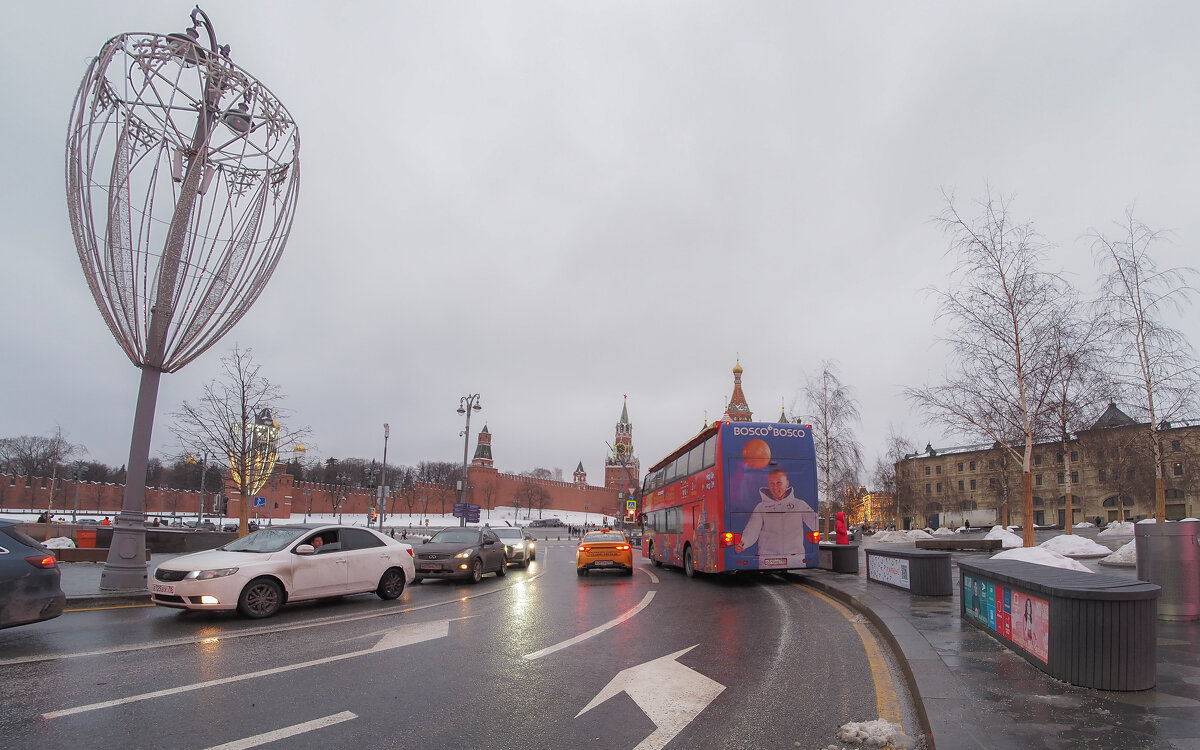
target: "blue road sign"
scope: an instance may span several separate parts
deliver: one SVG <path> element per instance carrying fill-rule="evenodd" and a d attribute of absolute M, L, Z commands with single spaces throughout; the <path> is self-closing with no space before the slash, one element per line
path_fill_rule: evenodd
<path fill-rule="evenodd" d="M 266 508 L 266 496 L 260 496 L 253 499 L 253 507 L 260 508 Z"/>

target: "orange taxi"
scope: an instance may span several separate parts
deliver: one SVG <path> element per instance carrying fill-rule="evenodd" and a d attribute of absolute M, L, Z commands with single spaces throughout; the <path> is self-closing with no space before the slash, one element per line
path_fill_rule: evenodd
<path fill-rule="evenodd" d="M 633 576 L 633 556 L 631 543 L 622 532 L 608 529 L 587 532 L 577 547 L 577 576 L 584 576 L 593 570 L 617 570 L 628 576 Z"/>

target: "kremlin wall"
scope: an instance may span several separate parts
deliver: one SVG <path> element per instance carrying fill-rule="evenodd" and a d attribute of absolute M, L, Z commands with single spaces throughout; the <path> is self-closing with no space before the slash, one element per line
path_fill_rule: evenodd
<path fill-rule="evenodd" d="M 616 427 L 611 449 L 604 462 L 604 486 L 590 485 L 581 460 L 570 482 L 500 472 L 493 466 L 491 433 L 486 424 L 477 437 L 477 447 L 468 471 L 467 501 L 488 510 L 498 507 L 517 507 L 522 518 L 553 516 L 555 511 L 574 511 L 616 518 L 629 513 L 628 500 L 636 497 L 641 481 L 640 462 L 635 453 L 626 403 Z M 114 517 L 121 511 L 124 485 L 0 474 L 0 509 L 36 512 L 49 510 L 53 516 Z M 276 518 L 299 520 L 308 514 L 366 515 L 376 503 L 371 488 L 298 481 L 280 465 L 256 496 L 266 498 L 265 508 L 248 508 L 249 520 Z M 394 488 L 387 514 L 450 515 L 459 496 L 456 486 L 415 483 Z M 201 494 L 196 491 L 146 487 L 145 515 L 197 515 L 201 510 Z M 734 389 L 724 418 L 750 422 L 751 414 L 741 387 L 741 363 L 733 369 Z M 241 499 L 232 482 L 226 481 L 224 517 L 238 518 Z M 203 498 L 205 516 L 218 516 L 220 495 L 209 491 Z"/>

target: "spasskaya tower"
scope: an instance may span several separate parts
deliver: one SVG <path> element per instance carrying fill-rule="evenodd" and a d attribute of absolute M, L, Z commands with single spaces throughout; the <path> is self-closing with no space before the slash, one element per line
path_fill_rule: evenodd
<path fill-rule="evenodd" d="M 634 453 L 632 438 L 632 426 L 628 418 L 627 403 L 623 404 L 620 420 L 616 425 L 614 442 L 610 453 L 605 460 L 604 486 L 624 492 L 636 492 L 640 479 L 640 462 Z"/>

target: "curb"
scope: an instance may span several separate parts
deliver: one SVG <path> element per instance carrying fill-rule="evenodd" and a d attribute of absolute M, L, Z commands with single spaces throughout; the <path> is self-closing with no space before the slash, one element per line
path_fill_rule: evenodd
<path fill-rule="evenodd" d="M 930 750 L 987 750 L 989 745 L 972 731 L 967 720 L 971 713 L 963 698 L 965 691 L 959 687 L 959 678 L 951 671 L 931 644 L 911 623 L 883 601 L 869 596 L 861 598 L 826 581 L 807 576 L 798 576 L 802 583 L 829 595 L 866 616 L 878 630 L 898 657 L 901 672 L 914 700 L 918 722 L 927 739 Z"/>
<path fill-rule="evenodd" d="M 151 605 L 149 592 L 135 592 L 114 592 L 110 594 L 82 595 L 68 595 L 64 611 L 75 611 L 111 607 Z"/>

